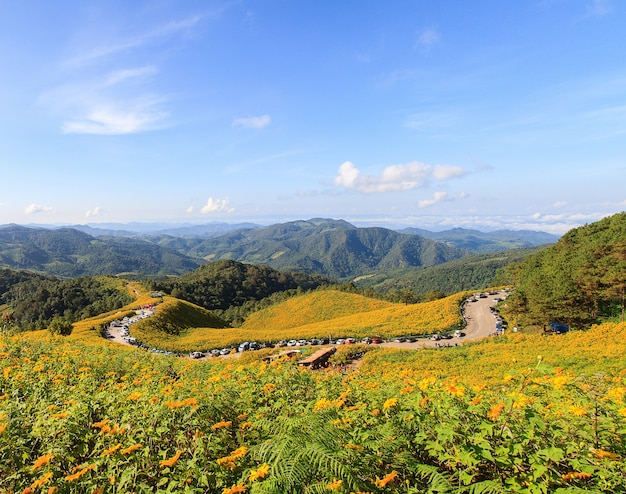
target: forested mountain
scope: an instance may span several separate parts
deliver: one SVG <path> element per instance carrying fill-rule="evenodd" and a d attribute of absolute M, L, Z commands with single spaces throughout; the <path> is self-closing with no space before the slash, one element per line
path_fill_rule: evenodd
<path fill-rule="evenodd" d="M 306 221 L 296 221 L 260 228 L 239 230 L 216 238 L 204 240 L 189 251 L 190 255 L 210 260 L 231 259 L 254 264 L 265 264 L 276 269 L 321 274 L 342 280 L 352 279 L 356 276 L 412 266 L 431 266 L 467 255 L 466 251 L 414 235 L 407 235 L 383 228 L 358 228 L 342 220 L 314 219 Z"/>
<path fill-rule="evenodd" d="M 133 300 L 124 288 L 125 283 L 121 280 L 102 276 L 77 278 L 64 280 L 29 272 L 0 268 L 0 307 L 3 313 L 10 314 L 11 319 L 21 330 L 46 328 L 55 317 L 61 317 L 70 322 L 100 314 L 123 306 Z"/>
<path fill-rule="evenodd" d="M 321 275 L 285 272 L 279 271 L 266 266 L 251 265 L 229 260 L 210 262 L 191 272 L 174 279 L 150 282 L 150 287 L 195 304 L 209 310 L 213 310 L 223 318 L 231 322 L 241 317 L 241 311 L 234 308 L 264 299 L 273 295 L 291 290 L 307 290 L 334 283 L 331 279 Z"/>
<path fill-rule="evenodd" d="M 173 250 L 169 250 L 149 242 L 131 238 L 95 237 L 71 228 L 65 228 L 53 230 L 12 225 L 0 227 L 0 265 L 25 270 L 30 270 L 65 277 L 71 277 L 106 274 L 129 274 L 139 276 L 148 276 L 185 273 L 197 268 L 204 261 L 191 258 Z"/>
<path fill-rule="evenodd" d="M 513 294 L 507 301 L 507 311 L 514 317 L 518 317 L 525 322 L 544 325 L 555 319 L 574 326 L 583 326 L 606 318 L 619 317 L 623 320 L 626 285 L 626 213 L 622 212 L 594 223 L 570 230 L 554 245 L 542 249 L 518 265 L 512 265 L 508 271 L 514 282 L 515 289 Z"/>
<path fill-rule="evenodd" d="M 434 232 L 417 228 L 406 228 L 398 231 L 402 233 L 417 235 L 460 248 L 482 253 L 524 248 L 530 248 L 554 243 L 558 240 L 559 236 L 543 232 L 524 230 L 517 231 L 511 230 L 501 230 L 490 232 L 483 232 L 471 229 L 456 228 L 438 232 Z"/>

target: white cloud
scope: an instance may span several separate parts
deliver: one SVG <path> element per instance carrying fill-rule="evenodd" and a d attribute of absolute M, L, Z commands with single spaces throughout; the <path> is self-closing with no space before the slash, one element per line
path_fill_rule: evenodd
<path fill-rule="evenodd" d="M 86 134 L 109 135 L 132 134 L 157 129 L 162 121 L 167 117 L 168 113 L 155 109 L 156 103 L 150 101 L 136 104 L 134 108 L 127 110 L 121 110 L 114 106 L 103 106 L 90 110 L 84 117 L 63 122 L 62 132 L 66 134 Z"/>
<path fill-rule="evenodd" d="M 52 213 L 54 210 L 52 207 L 35 204 L 33 203 L 26 207 L 24 211 L 25 214 Z"/>
<path fill-rule="evenodd" d="M 103 214 L 103 210 L 100 206 L 96 206 L 96 207 L 92 209 L 87 211 L 85 214 L 85 218 L 95 217 L 96 216 L 100 216 Z"/>
<path fill-rule="evenodd" d="M 260 129 L 264 128 L 270 124 L 271 120 L 270 115 L 261 115 L 263 116 L 258 116 L 243 118 L 236 118 L 233 122 L 233 126 L 238 127 L 249 128 Z"/>
<path fill-rule="evenodd" d="M 558 201 L 553 204 L 553 206 L 556 208 L 561 208 L 566 206 L 567 204 L 567 202 L 565 201 Z"/>
<path fill-rule="evenodd" d="M 194 208 L 193 206 L 188 206 L 190 207 L 186 208 L 185 212 L 189 214 L 193 213 L 195 209 Z"/>
<path fill-rule="evenodd" d="M 231 213 L 235 211 L 235 209 L 230 207 L 228 198 L 219 199 L 219 198 L 214 199 L 213 197 L 209 197 L 206 205 L 201 208 L 201 213 L 204 214 L 216 213 L 220 212 Z"/>
<path fill-rule="evenodd" d="M 334 184 L 349 189 L 353 189 L 365 194 L 412 190 L 422 186 L 433 180 L 442 181 L 461 176 L 467 173 L 462 167 L 448 165 L 429 165 L 415 161 L 405 164 L 386 166 L 379 177 L 361 175 L 359 169 L 351 162 L 347 161 L 340 166 L 337 175 L 334 180 Z"/>
<path fill-rule="evenodd" d="M 451 200 L 446 192 L 435 192 L 432 199 L 425 200 L 421 200 L 417 203 L 419 208 L 425 208 L 433 205 L 439 202 L 443 201 L 447 201 Z"/>

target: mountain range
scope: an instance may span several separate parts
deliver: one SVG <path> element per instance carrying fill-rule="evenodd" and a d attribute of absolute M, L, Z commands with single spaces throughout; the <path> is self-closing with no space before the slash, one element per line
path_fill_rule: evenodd
<path fill-rule="evenodd" d="M 321 274 L 343 281 L 377 273 L 414 267 L 431 267 L 473 254 L 531 247 L 556 242 L 559 237 L 542 232 L 508 231 L 485 233 L 474 230 L 456 229 L 440 232 L 417 229 L 394 230 L 378 227 L 359 228 L 343 220 L 315 218 L 266 226 L 247 223 L 232 224 L 218 223 L 176 226 L 171 224 L 85 225 L 57 228 L 28 227 L 16 225 L 0 225 L 0 265 L 66 277 L 103 274 L 146 276 L 180 275 L 210 261 L 228 259 L 253 264 L 264 264 L 276 269 Z"/>

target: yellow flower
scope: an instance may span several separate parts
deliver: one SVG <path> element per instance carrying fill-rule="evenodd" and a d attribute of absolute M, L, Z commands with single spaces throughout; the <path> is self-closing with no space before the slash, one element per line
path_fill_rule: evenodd
<path fill-rule="evenodd" d="M 177 462 L 182 453 L 182 451 L 178 450 L 175 454 L 175 455 L 168 459 L 160 461 L 160 466 L 161 468 L 174 466 Z"/>
<path fill-rule="evenodd" d="M 327 485 L 327 489 L 332 490 L 338 490 L 341 486 L 343 481 L 339 479 L 334 479 L 332 483 L 330 483 Z"/>
<path fill-rule="evenodd" d="M 44 454 L 37 458 L 34 463 L 32 467 L 33 472 L 34 471 L 48 464 L 54 458 L 54 454 Z"/>
<path fill-rule="evenodd" d="M 612 401 L 617 402 L 622 402 L 624 397 L 626 393 L 626 388 L 624 387 L 619 387 L 615 388 L 612 388 L 612 389 L 608 391 L 607 395 Z"/>
<path fill-rule="evenodd" d="M 461 397 L 465 395 L 465 388 L 462 386 L 455 383 L 446 383 L 444 386 L 447 392 L 452 395 Z"/>
<path fill-rule="evenodd" d="M 554 378 L 552 382 L 555 389 L 561 389 L 564 385 L 568 383 L 569 379 L 569 376 L 559 375 Z"/>
<path fill-rule="evenodd" d="M 132 393 L 127 397 L 128 402 L 129 401 L 135 401 L 142 397 L 142 393 L 137 391 Z"/>
<path fill-rule="evenodd" d="M 30 487 L 33 489 L 35 489 L 42 486 L 48 482 L 53 476 L 53 472 L 48 472 L 45 474 L 40 478 L 36 480 L 32 483 Z"/>
<path fill-rule="evenodd" d="M 398 401 L 398 398 L 393 397 L 395 398 L 390 398 L 385 401 L 383 405 L 383 409 L 386 410 L 393 407 L 397 405 Z"/>
<path fill-rule="evenodd" d="M 377 476 L 377 480 L 375 481 L 375 485 L 378 487 L 384 487 L 389 483 L 396 479 L 398 477 L 398 473 L 394 470 L 381 479 L 380 480 Z"/>
<path fill-rule="evenodd" d="M 265 384 L 263 389 L 265 393 L 269 393 L 274 390 L 276 386 L 272 383 L 269 383 Z"/>
<path fill-rule="evenodd" d="M 249 482 L 253 482 L 259 479 L 263 479 L 267 477 L 269 473 L 270 466 L 266 463 L 265 463 L 256 470 L 252 471 L 249 477 Z"/>
<path fill-rule="evenodd" d="M 570 413 L 575 416 L 579 417 L 584 416 L 588 414 L 588 411 L 583 407 L 579 405 L 573 405 L 569 407 L 569 409 Z"/>

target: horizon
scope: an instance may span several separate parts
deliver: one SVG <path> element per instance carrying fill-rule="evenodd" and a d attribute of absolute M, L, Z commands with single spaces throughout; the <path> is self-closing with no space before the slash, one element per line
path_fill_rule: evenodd
<path fill-rule="evenodd" d="M 241 225 L 247 225 L 252 228 L 261 228 L 295 222 L 308 222 L 314 220 L 345 221 L 358 228 L 378 227 L 396 231 L 413 228 L 438 233 L 457 229 L 477 231 L 481 233 L 491 233 L 499 231 L 546 233 L 561 237 L 563 233 L 558 233 L 531 228 L 522 228 L 518 229 L 508 228 L 475 228 L 464 226 L 427 227 L 411 224 L 394 223 L 386 221 L 351 221 L 343 218 L 314 217 L 262 223 L 251 221 L 220 221 L 216 220 L 195 222 L 187 220 L 183 222 L 177 221 L 151 221 L 141 222 L 137 221 L 123 222 L 99 222 L 77 223 L 10 223 L 0 224 L 0 228 L 14 225 L 27 228 L 49 229 L 70 228 L 82 227 L 105 230 L 125 231 L 142 234 L 181 228 L 190 228 L 206 226 L 218 226 L 235 227 Z M 233 231 L 230 227 L 227 231 Z"/>
<path fill-rule="evenodd" d="M 619 50 L 626 30 L 626 5 L 612 0 L 535 1 L 515 3 L 486 0 L 464 4 L 451 0 L 436 2 L 329 2 L 215 1 L 110 3 L 63 0 L 36 6 L 22 1 L 5 6 L 0 21 L 0 65 L 5 75 L 0 82 L 0 154 L 3 188 L 0 198 L 0 224 L 70 224 L 153 222 L 273 224 L 313 217 L 341 218 L 352 223 L 444 230 L 448 228 L 530 230 L 559 234 L 626 210 L 626 83 L 626 70 Z"/>

